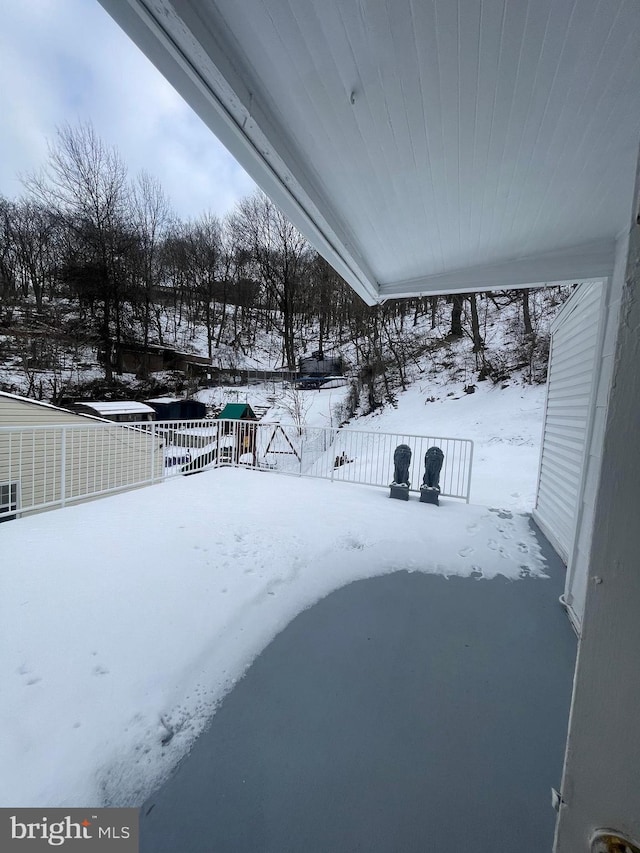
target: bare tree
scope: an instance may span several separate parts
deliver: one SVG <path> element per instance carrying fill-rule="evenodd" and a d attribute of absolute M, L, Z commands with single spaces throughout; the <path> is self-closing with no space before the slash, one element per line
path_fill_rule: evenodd
<path fill-rule="evenodd" d="M 63 219 L 70 233 L 65 266 L 66 278 L 93 304 L 99 304 L 98 331 L 103 351 L 105 378 L 111 381 L 113 364 L 113 337 L 120 341 L 122 322 L 122 305 L 125 288 L 125 270 L 124 257 L 131 248 L 131 233 L 126 229 L 129 197 L 126 169 L 115 149 L 106 147 L 90 124 L 83 124 L 75 128 L 67 124 L 58 129 L 55 143 L 49 145 L 47 164 L 40 173 L 30 175 L 23 181 L 32 198 L 45 205 L 57 216 Z"/>
<path fill-rule="evenodd" d="M 17 258 L 11 231 L 11 220 L 13 204 L 5 199 L 0 197 L 0 324 L 9 323 L 13 316 L 13 310 L 17 297 Z"/>
<path fill-rule="evenodd" d="M 521 292 L 522 296 L 523 322 L 525 335 L 533 335 L 533 328 L 531 320 L 531 316 L 529 296 L 529 288 L 525 288 Z"/>
<path fill-rule="evenodd" d="M 11 205 L 6 205 L 3 213 L 7 240 L 12 244 L 14 254 L 25 297 L 31 292 L 35 300 L 37 312 L 41 313 L 43 308 L 43 296 L 46 286 L 52 282 L 56 261 L 54 247 L 57 222 L 55 216 L 41 204 L 26 199 Z"/>
<path fill-rule="evenodd" d="M 454 294 L 451 298 L 452 307 L 451 312 L 451 318 L 450 337 L 463 337 L 462 319 L 463 303 L 464 296 L 460 294 Z"/>
<path fill-rule="evenodd" d="M 252 251 L 263 287 L 279 314 L 273 318 L 275 323 L 281 324 L 279 330 L 282 336 L 284 361 L 290 370 L 294 370 L 296 365 L 294 317 L 298 307 L 298 299 L 310 253 L 307 241 L 265 194 L 257 190 L 253 195 L 241 201 L 238 206 L 234 220 L 240 238 L 246 247 Z"/>
<path fill-rule="evenodd" d="M 476 355 L 482 351 L 484 346 L 484 342 L 480 332 L 480 327 L 477 303 L 477 297 L 475 293 L 470 293 L 468 297 L 470 307 L 473 347 L 473 351 Z M 478 360 L 476 357 L 476 363 Z"/>
<path fill-rule="evenodd" d="M 162 250 L 162 244 L 172 220 L 169 204 L 159 181 L 154 177 L 143 171 L 137 177 L 132 187 L 131 196 L 132 223 L 137 242 L 138 253 L 137 276 L 141 291 L 143 338 L 145 348 L 149 342 L 149 333 L 155 293 L 164 276 L 164 256 Z M 161 327 L 157 331 L 161 337 Z"/>
<path fill-rule="evenodd" d="M 207 350 L 209 359 L 212 359 L 214 344 L 216 337 L 215 331 L 217 312 L 217 304 L 223 252 L 222 239 L 222 224 L 219 218 L 211 213 L 205 213 L 196 222 L 188 225 L 185 231 L 185 240 L 189 275 L 191 284 L 202 312 L 207 334 Z"/>
<path fill-rule="evenodd" d="M 285 392 L 281 405 L 291 417 L 297 429 L 298 436 L 302 436 L 306 422 L 306 418 L 312 403 L 308 396 L 308 393 L 291 385 Z"/>

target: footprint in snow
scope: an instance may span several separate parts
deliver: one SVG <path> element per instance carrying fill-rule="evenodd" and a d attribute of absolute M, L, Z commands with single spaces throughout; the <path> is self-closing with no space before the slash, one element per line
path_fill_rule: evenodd
<path fill-rule="evenodd" d="M 30 675 L 32 671 L 29 669 L 25 663 L 24 663 L 16 670 L 16 674 L 24 676 Z M 36 684 L 42 680 L 41 677 L 36 676 L 32 676 L 26 680 L 26 684 L 29 686 Z"/>
<path fill-rule="evenodd" d="M 474 534 L 479 530 L 479 525 L 476 523 L 472 523 L 466 526 L 467 533 Z"/>
<path fill-rule="evenodd" d="M 96 665 L 93 670 L 93 674 L 97 676 L 109 674 L 109 670 L 105 667 L 101 665 Z"/>
<path fill-rule="evenodd" d="M 490 539 L 487 544 L 488 548 L 499 553 L 501 557 L 505 558 L 509 557 L 509 553 L 505 550 L 504 546 L 500 545 L 496 540 Z"/>
<path fill-rule="evenodd" d="M 343 549 L 350 550 L 361 550 L 365 548 L 365 544 L 353 536 L 348 536 L 343 539 L 342 544 Z"/>
<path fill-rule="evenodd" d="M 509 510 L 497 508 L 489 508 L 489 511 L 498 515 L 498 518 L 505 519 L 513 519 L 513 514 Z"/>
<path fill-rule="evenodd" d="M 458 553 L 461 557 L 467 557 L 474 553 L 474 547 L 473 549 L 470 545 L 459 550 Z"/>
<path fill-rule="evenodd" d="M 529 548 L 526 543 L 522 542 L 518 542 L 517 547 L 519 552 L 522 553 L 529 553 Z"/>

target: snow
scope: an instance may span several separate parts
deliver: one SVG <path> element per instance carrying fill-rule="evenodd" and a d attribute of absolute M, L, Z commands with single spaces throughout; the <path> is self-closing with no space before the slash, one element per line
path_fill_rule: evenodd
<path fill-rule="evenodd" d="M 154 410 L 149 406 L 144 403 L 133 401 L 84 401 L 76 403 L 77 405 L 90 408 L 102 415 L 113 414 L 154 414 Z"/>
<path fill-rule="evenodd" d="M 488 506 L 497 505 L 518 512 L 529 512 L 534 507 L 544 406 L 545 385 L 525 385 L 513 380 L 503 387 L 479 381 L 473 394 L 464 393 L 464 382 L 445 384 L 431 378 L 418 381 L 398 396 L 398 408 L 388 407 L 378 413 L 352 420 L 346 428 L 412 435 L 423 435 L 468 439 L 474 442 L 471 502 Z M 231 402 L 247 402 L 255 409 L 269 407 L 262 420 L 266 422 L 291 423 L 296 395 L 304 424 L 308 427 L 338 427 L 340 422 L 335 410 L 349 392 L 347 387 L 298 391 L 290 388 L 272 387 L 270 382 L 267 386 L 242 386 L 201 391 L 196 397 L 214 406 Z"/>
<path fill-rule="evenodd" d="M 162 484 L 10 522 L 0 526 L 0 631 L 3 702 L 0 717 L 0 806 L 139 805 L 187 752 L 221 700 L 253 660 L 296 615 L 336 589 L 355 580 L 401 570 L 489 578 L 501 573 L 509 578 L 544 577 L 544 564 L 524 513 L 533 508 L 545 388 L 510 382 L 503 389 L 484 382 L 468 395 L 463 382 L 443 384 L 433 377 L 421 379 L 398 397 L 398 405 L 350 422 L 346 429 L 467 438 L 475 442 L 471 505 L 443 499 L 440 507 L 388 499 L 388 490 L 279 475 L 272 472 L 223 468 L 188 477 L 176 476 Z M 299 391 L 269 382 L 264 386 L 202 391 L 197 396 L 209 403 L 244 402 L 265 411 L 266 422 L 290 422 L 296 407 L 307 426 L 339 427 L 337 411 L 348 388 Z M 183 447 L 169 447 L 166 455 L 173 460 L 188 453 Z M 180 473 L 175 464 L 166 473 Z"/>
<path fill-rule="evenodd" d="M 401 570 L 490 578 L 500 573 L 510 578 L 544 576 L 543 563 L 526 517 L 443 500 L 440 507 L 389 500 L 385 490 L 237 469 L 220 469 L 77 506 L 3 524 L 1 610 L 3 707 L 0 740 L 3 762 L 0 801 L 1 806 L 139 805 L 189 748 L 215 707 L 261 650 L 300 612 L 339 587 L 358 579 Z"/>
<path fill-rule="evenodd" d="M 534 507 L 544 407 L 545 385 L 524 386 L 513 382 L 503 389 L 488 382 L 478 383 L 474 394 L 465 394 L 462 384 L 443 387 L 424 382 L 414 385 L 401 395 L 397 409 L 387 408 L 380 414 L 358 419 L 353 425 L 359 429 L 471 439 L 474 443 L 471 503 L 505 507 L 517 512 L 529 512 Z M 426 400 L 433 396 L 437 397 L 433 403 Z"/>

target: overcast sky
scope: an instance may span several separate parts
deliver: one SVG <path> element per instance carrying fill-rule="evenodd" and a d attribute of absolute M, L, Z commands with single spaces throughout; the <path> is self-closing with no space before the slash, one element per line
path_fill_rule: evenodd
<path fill-rule="evenodd" d="M 159 178 L 177 213 L 184 218 L 209 210 L 222 215 L 254 187 L 251 179 L 95 0 L 0 0 L 0 194 L 14 199 L 24 192 L 17 176 L 38 168 L 47 158 L 47 141 L 54 141 L 56 125 L 91 121 L 104 142 L 117 148 L 133 177 L 142 168 Z"/>

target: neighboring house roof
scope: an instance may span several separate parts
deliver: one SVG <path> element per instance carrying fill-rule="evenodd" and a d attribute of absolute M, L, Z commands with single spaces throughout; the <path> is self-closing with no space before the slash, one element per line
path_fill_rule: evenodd
<path fill-rule="evenodd" d="M 231 403 L 226 405 L 217 417 L 220 419 L 257 419 L 255 414 L 248 404 L 235 403 Z"/>
<path fill-rule="evenodd" d="M 146 403 L 151 404 L 167 404 L 183 402 L 183 398 L 163 397 L 160 397 L 147 400 Z"/>
<path fill-rule="evenodd" d="M 48 409 L 81 418 L 104 421 L 104 419 L 92 415 L 61 407 L 52 404 L 15 394 L 0 391 L 0 401 L 3 398 L 21 403 L 33 405 L 44 409 Z"/>
<path fill-rule="evenodd" d="M 0 391 L 0 398 L 5 398 L 46 408 L 52 409 L 58 411 L 69 411 L 67 410 L 52 404 L 15 394 Z"/>
<path fill-rule="evenodd" d="M 149 406 L 144 403 L 133 401 L 79 401 L 73 405 L 94 409 L 98 414 L 105 416 L 116 414 L 154 414 L 154 410 Z"/>

